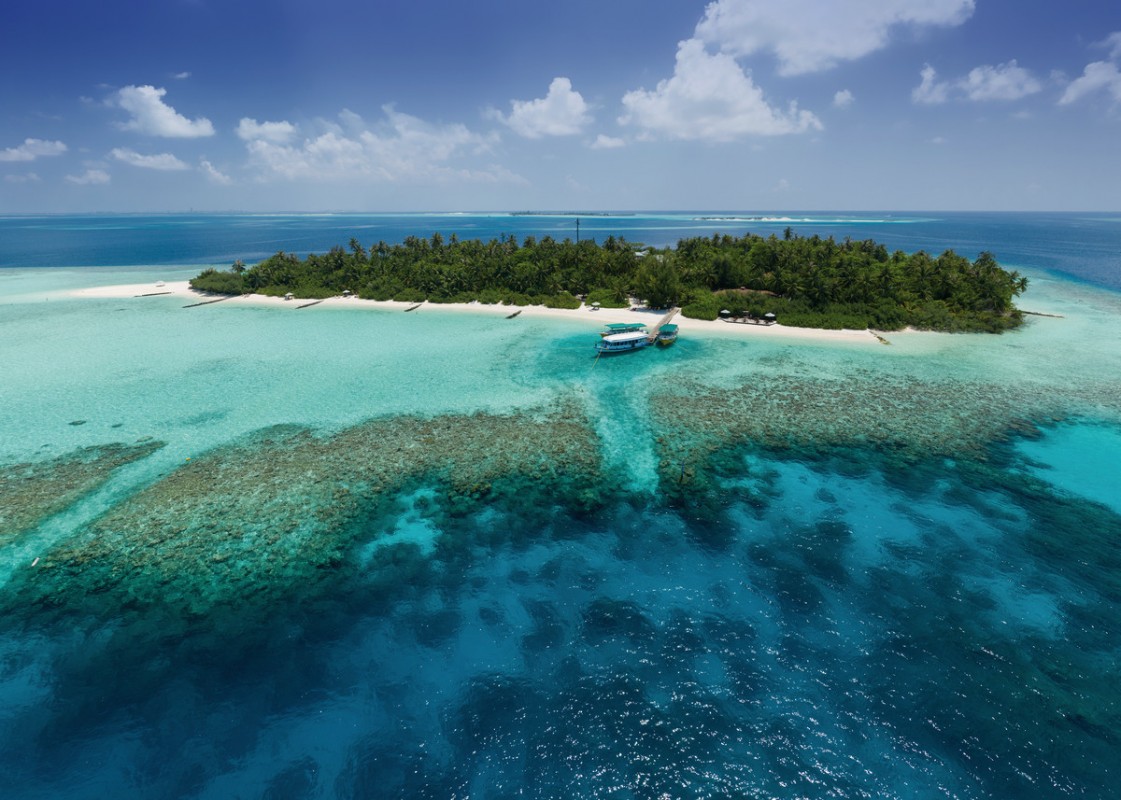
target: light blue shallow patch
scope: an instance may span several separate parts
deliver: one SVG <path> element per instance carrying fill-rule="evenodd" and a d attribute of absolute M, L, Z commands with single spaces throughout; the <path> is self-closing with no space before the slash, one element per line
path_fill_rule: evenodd
<path fill-rule="evenodd" d="M 1023 441 L 1017 445 L 1018 451 L 1032 462 L 1028 472 L 1061 490 L 1105 505 L 1121 514 L 1121 431 L 1118 427 L 1091 421 L 1082 421 L 1058 426 L 1045 432 L 1043 438 L 1033 441 Z"/>
<path fill-rule="evenodd" d="M 371 541 L 362 547 L 358 556 L 360 563 L 367 565 L 379 549 L 384 547 L 405 544 L 415 545 L 423 555 L 430 556 L 435 547 L 435 541 L 442 531 L 416 506 L 420 500 L 430 501 L 436 496 L 432 489 L 421 489 L 408 496 L 399 499 L 406 510 L 399 516 L 393 530 L 389 533 Z"/>

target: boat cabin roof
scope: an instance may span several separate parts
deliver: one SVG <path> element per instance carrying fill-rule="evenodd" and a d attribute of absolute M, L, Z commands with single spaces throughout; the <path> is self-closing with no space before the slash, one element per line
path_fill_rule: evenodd
<path fill-rule="evenodd" d="M 637 322 L 632 323 L 610 323 L 605 325 L 605 329 L 610 333 L 618 333 L 636 331 L 645 328 L 645 323 Z"/>
<path fill-rule="evenodd" d="M 678 325 L 673 323 L 668 323 L 661 326 L 659 330 L 660 333 L 676 333 L 678 330 Z"/>
<path fill-rule="evenodd" d="M 646 333 L 641 331 L 628 331 L 624 332 L 611 334 L 603 337 L 602 341 L 610 343 L 622 343 L 646 338 Z"/>

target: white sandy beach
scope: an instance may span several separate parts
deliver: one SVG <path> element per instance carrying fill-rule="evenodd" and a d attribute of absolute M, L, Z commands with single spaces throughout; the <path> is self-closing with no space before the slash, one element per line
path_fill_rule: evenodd
<path fill-rule="evenodd" d="M 531 306 L 492 305 L 477 303 L 425 303 L 418 310 L 462 312 L 507 316 L 519 309 L 524 316 L 586 321 L 591 329 L 610 323 L 641 321 L 653 325 L 664 315 L 664 311 L 622 308 L 591 308 L 586 305 L 574 310 Z M 791 327 L 780 324 L 762 325 L 731 323 L 720 320 L 698 320 L 678 315 L 673 319 L 683 334 L 742 336 L 761 336 L 876 345 L 881 343 L 869 330 L 827 330 Z M 110 285 L 78 289 L 65 292 L 68 297 L 93 299 L 138 298 L 170 295 L 182 298 L 187 303 L 221 299 L 225 296 L 191 290 L 188 280 L 164 282 Z M 316 307 L 367 307 L 373 309 L 405 309 L 417 304 L 397 301 L 376 301 L 357 298 L 332 297 L 319 302 Z M 222 300 L 228 304 L 271 306 L 294 310 L 315 300 L 292 300 L 256 294 L 250 294 Z"/>

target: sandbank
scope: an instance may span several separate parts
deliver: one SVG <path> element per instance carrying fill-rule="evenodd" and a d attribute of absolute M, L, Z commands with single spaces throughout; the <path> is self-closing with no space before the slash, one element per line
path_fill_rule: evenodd
<path fill-rule="evenodd" d="M 300 306 L 315 302 L 318 308 L 337 307 L 364 307 L 387 310 L 403 310 L 418 304 L 412 302 L 367 300 L 354 297 L 333 297 L 320 301 L 305 299 L 286 300 L 282 298 L 255 294 L 230 296 L 200 292 L 192 289 L 187 281 L 126 284 L 82 288 L 65 292 L 65 296 L 90 299 L 137 298 L 172 296 L 182 299 L 185 304 L 222 300 L 224 305 L 243 305 L 266 306 L 295 310 Z M 435 303 L 425 302 L 416 310 L 427 312 L 468 312 L 505 317 L 519 310 L 521 316 L 586 321 L 591 329 L 609 323 L 640 321 L 652 325 L 663 317 L 664 311 L 641 308 L 593 308 L 583 305 L 578 309 L 556 309 L 543 306 L 520 306 L 472 303 Z M 765 325 L 731 323 L 720 320 L 698 320 L 677 315 L 674 319 L 683 335 L 695 334 L 719 336 L 756 336 L 877 345 L 881 343 L 874 333 L 868 330 L 828 330 L 785 326 L 780 323 Z M 890 336 L 898 336 L 901 332 L 892 332 Z"/>

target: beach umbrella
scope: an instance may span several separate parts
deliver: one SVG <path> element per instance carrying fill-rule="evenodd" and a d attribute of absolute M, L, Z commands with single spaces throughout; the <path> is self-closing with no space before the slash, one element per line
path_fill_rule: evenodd
<path fill-rule="evenodd" d="M 726 317 L 730 315 L 731 314 L 730 310 L 726 309 L 722 309 L 718 314 L 722 317 Z"/>
<path fill-rule="evenodd" d="M 602 305 L 598 302 L 593 302 L 591 305 L 592 308 L 598 310 L 601 306 Z"/>

